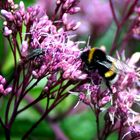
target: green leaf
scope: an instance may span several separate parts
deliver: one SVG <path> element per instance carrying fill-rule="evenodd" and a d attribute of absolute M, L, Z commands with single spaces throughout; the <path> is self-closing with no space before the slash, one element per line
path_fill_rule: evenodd
<path fill-rule="evenodd" d="M 28 0 L 30 1 L 26 0 L 23 0 L 23 1 L 25 5 L 25 7 L 26 7 L 33 5 L 35 2 L 35 0 Z M 13 1 L 17 4 L 19 4 L 20 0 L 15 0 Z"/>
<path fill-rule="evenodd" d="M 62 121 L 61 125 L 65 133 L 69 138 L 71 140 L 89 140 L 93 139 L 94 136 L 96 136 L 96 125 L 95 116 L 88 111 L 86 111 L 82 112 L 82 113 L 71 116 L 70 116 L 63 121 Z"/>
<path fill-rule="evenodd" d="M 114 23 L 112 23 L 110 27 L 108 29 L 102 36 L 97 39 L 92 42 L 94 42 L 94 46 L 99 47 L 103 45 L 106 47 L 108 53 L 112 45 L 112 41 L 113 42 L 116 30 L 116 27 Z"/>
<path fill-rule="evenodd" d="M 31 118 L 29 121 L 30 115 L 32 113 L 29 113 L 25 118 L 21 120 L 17 119 L 14 123 L 11 130 L 11 139 L 14 140 L 21 140 L 21 138 L 27 131 L 35 122 L 33 121 L 31 121 Z M 35 129 L 34 130 L 29 137 L 29 140 L 37 140 L 35 139 L 40 140 L 38 139 L 43 140 L 54 140 L 54 134 L 49 125 L 49 124 L 43 121 L 44 122 L 41 122 L 39 126 Z M 3 140 L 1 139 L 6 140 L 4 139 L 5 135 L 4 131 L 1 127 L 0 125 L 0 140 Z"/>
<path fill-rule="evenodd" d="M 112 135 L 111 133 L 107 139 L 108 140 L 118 140 L 118 134 L 115 132 L 112 133 Z"/>

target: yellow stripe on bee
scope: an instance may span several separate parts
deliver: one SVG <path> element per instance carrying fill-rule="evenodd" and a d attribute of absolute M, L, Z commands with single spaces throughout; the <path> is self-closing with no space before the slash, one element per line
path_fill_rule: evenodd
<path fill-rule="evenodd" d="M 93 56 L 95 49 L 96 48 L 91 48 L 93 49 L 90 49 L 88 57 L 88 62 L 90 63 L 93 57 Z"/>
<path fill-rule="evenodd" d="M 110 77 L 114 74 L 116 69 L 114 63 L 112 61 L 112 65 L 109 71 L 108 71 L 104 74 L 106 78 Z"/>

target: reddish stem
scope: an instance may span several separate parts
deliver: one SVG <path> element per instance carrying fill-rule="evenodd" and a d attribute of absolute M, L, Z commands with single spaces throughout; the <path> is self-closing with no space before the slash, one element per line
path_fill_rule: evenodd
<path fill-rule="evenodd" d="M 116 16 L 115 11 L 112 0 L 109 0 L 110 6 L 112 12 L 113 18 L 116 24 L 117 28 L 119 28 L 119 24 L 120 24 Z"/>

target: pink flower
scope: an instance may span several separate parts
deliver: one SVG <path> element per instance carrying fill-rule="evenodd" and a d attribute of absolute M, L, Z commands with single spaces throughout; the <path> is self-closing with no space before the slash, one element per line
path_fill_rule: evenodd
<path fill-rule="evenodd" d="M 14 17 L 11 12 L 5 11 L 7 10 L 2 9 L 1 12 L 1 13 L 7 20 L 12 21 L 14 20 Z"/>
<path fill-rule="evenodd" d="M 79 33 L 83 34 L 88 33 L 89 35 L 89 32 L 94 31 L 94 33 L 98 34 L 102 32 L 107 29 L 107 27 L 111 24 L 112 20 L 112 14 L 109 6 L 109 2 L 107 0 L 106 2 L 104 1 L 92 0 L 94 1 L 90 0 L 86 0 L 88 1 L 81 0 L 80 5 L 81 9 L 81 13 L 82 13 L 79 17 L 77 16 L 78 20 L 79 18 L 82 24 L 78 30 Z M 98 31 L 95 30 L 98 29 Z"/>
<path fill-rule="evenodd" d="M 4 95 L 5 95 L 9 94 L 12 90 L 12 87 L 8 86 L 10 87 L 5 88 L 6 80 L 3 76 L 0 75 L 0 93 Z"/>

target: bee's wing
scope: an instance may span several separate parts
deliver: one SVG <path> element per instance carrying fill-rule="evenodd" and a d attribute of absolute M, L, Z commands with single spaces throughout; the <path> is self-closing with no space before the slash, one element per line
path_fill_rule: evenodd
<path fill-rule="evenodd" d="M 117 67 L 116 67 L 114 64 L 112 68 L 112 63 L 110 63 L 106 61 L 100 61 L 102 62 L 98 61 L 97 62 L 97 63 L 103 66 L 104 67 L 105 67 L 110 70 L 114 72 L 115 73 L 119 72 L 118 71 Z M 111 60 L 111 62 L 112 62 L 112 61 Z"/>
<path fill-rule="evenodd" d="M 132 71 L 132 68 L 126 64 L 126 63 L 114 58 L 110 56 L 107 56 L 107 59 L 112 62 L 115 66 L 117 70 L 124 72 Z"/>

